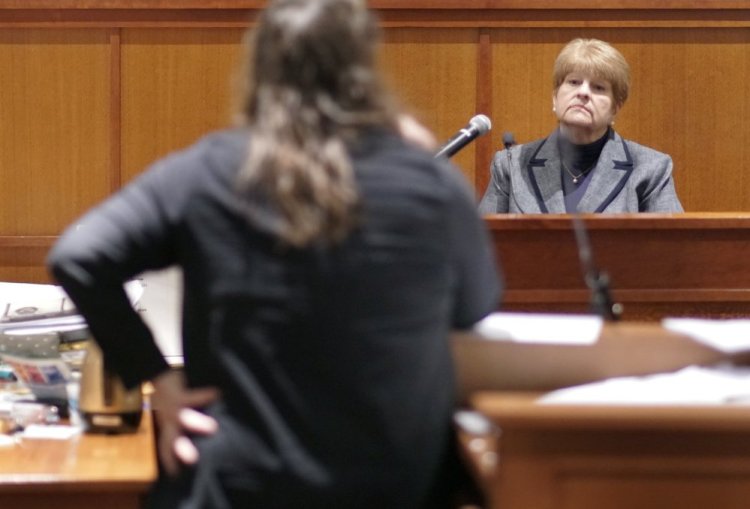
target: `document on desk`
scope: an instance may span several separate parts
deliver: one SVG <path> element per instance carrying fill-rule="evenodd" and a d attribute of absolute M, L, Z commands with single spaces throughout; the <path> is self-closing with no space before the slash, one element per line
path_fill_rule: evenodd
<path fill-rule="evenodd" d="M 671 318 L 664 318 L 661 325 L 669 330 L 689 336 L 695 340 L 722 352 L 729 354 L 750 351 L 750 319 L 727 319 L 723 320 L 715 319 Z"/>
<path fill-rule="evenodd" d="M 10 330 L 47 328 L 53 330 L 69 329 L 85 324 L 72 302 L 60 286 L 48 284 L 39 284 L 4 282 L 0 282 L 0 332 Z M 124 289 L 134 307 L 143 296 L 143 286 L 139 280 L 131 280 L 124 285 Z"/>
<path fill-rule="evenodd" d="M 475 325 L 473 331 L 479 334 L 484 339 L 512 341 L 516 342 L 569 345 L 589 345 L 595 343 L 600 335 L 603 324 L 602 318 L 595 315 L 551 314 L 497 312 L 489 315 Z"/>
<path fill-rule="evenodd" d="M 546 404 L 589 404 L 630 405 L 708 405 L 732 403 L 750 404 L 750 368 L 727 365 L 710 367 L 690 366 L 675 372 L 635 377 L 622 377 L 551 391 L 537 401 Z"/>

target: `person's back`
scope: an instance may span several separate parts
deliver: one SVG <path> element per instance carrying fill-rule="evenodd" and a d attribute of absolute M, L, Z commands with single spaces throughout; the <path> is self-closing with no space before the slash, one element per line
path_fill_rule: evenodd
<path fill-rule="evenodd" d="M 187 508 L 261 507 L 266 508 L 432 508 L 450 452 L 454 383 L 448 337 L 449 329 L 469 326 L 498 306 L 498 279 L 484 226 L 475 211 L 475 201 L 459 171 L 399 137 L 397 114 L 380 90 L 373 68 L 372 41 L 374 23 L 359 0 L 275 0 L 261 18 L 256 41 L 254 86 L 246 106 L 247 128 L 213 134 L 188 149 L 166 158 L 83 219 L 84 227 L 68 230 L 49 256 L 49 266 L 87 320 L 108 361 L 129 387 L 150 378 L 165 405 L 160 413 L 160 457 L 173 478 L 163 477 L 153 500 L 154 507 Z M 178 263 L 184 273 L 183 340 L 187 389 L 166 368 L 148 330 L 124 298 L 121 283 L 139 272 Z M 203 436 L 192 436 L 197 450 L 186 455 L 179 427 L 196 432 L 179 415 L 189 406 L 199 406 L 219 425 Z M 221 391 L 216 401 L 193 399 L 202 387 Z M 176 468 L 173 455 L 188 465 Z"/>
<path fill-rule="evenodd" d="M 353 160 L 361 201 L 359 225 L 341 245 L 280 250 L 277 240 L 261 231 L 248 234 L 247 224 L 232 212 L 232 174 L 238 166 L 212 164 L 212 151 L 227 165 L 227 147 L 234 144 L 237 162 L 242 161 L 245 131 L 217 135 L 204 141 L 196 164 L 190 192 L 165 185 L 172 192 L 163 207 L 182 224 L 178 254 L 186 274 L 185 353 L 188 378 L 193 384 L 218 386 L 224 398 L 211 409 L 221 432 L 203 442 L 195 481 L 207 478 L 201 471 L 212 471 L 223 488 L 233 484 L 232 495 L 262 507 L 326 507 L 352 496 L 346 507 L 417 507 L 417 498 L 425 494 L 448 450 L 454 383 L 447 333 L 451 327 L 468 326 L 496 307 L 497 297 L 492 262 L 471 197 L 456 170 L 436 163 L 428 154 L 410 147 L 393 135 L 373 133 L 357 147 Z M 189 164 L 175 162 L 182 178 Z M 220 168 L 218 179 L 206 170 Z"/>

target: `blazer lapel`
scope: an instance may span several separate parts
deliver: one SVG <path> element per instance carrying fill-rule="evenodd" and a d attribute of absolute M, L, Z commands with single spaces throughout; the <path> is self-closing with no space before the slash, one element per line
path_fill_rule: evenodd
<path fill-rule="evenodd" d="M 556 130 L 540 145 L 527 164 L 527 177 L 534 194 L 539 211 L 543 213 L 565 213 L 565 207 L 560 170 L 560 157 L 557 148 L 557 141 L 558 131 Z"/>
<path fill-rule="evenodd" d="M 625 142 L 616 132 L 611 131 L 609 139 L 604 146 L 596 166 L 591 177 L 591 181 L 579 203 L 578 212 L 603 212 L 616 197 L 625 185 L 633 170 L 633 162 Z"/>

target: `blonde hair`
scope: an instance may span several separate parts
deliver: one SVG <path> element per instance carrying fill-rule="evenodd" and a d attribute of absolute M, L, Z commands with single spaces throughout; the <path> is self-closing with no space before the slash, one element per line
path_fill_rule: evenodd
<path fill-rule="evenodd" d="M 583 72 L 607 80 L 612 86 L 613 96 L 616 106 L 621 107 L 625 103 L 629 95 L 630 81 L 630 69 L 628 63 L 620 52 L 609 44 L 601 40 L 577 38 L 569 42 L 560 52 L 555 62 L 553 72 L 553 92 L 557 91 L 567 75 L 573 72 Z"/>

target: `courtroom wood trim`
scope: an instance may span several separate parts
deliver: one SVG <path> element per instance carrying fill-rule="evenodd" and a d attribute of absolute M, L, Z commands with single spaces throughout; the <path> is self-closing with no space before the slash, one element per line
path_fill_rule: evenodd
<path fill-rule="evenodd" d="M 750 8 L 750 0 L 660 0 L 656 3 L 652 0 L 568 0 L 562 3 L 557 0 L 370 0 L 369 5 L 377 9 L 454 9 L 466 10 L 489 9 L 581 9 L 594 7 L 600 9 L 641 9 L 650 10 L 673 9 L 699 10 L 706 9 L 737 9 Z M 174 9 L 261 9 L 267 5 L 268 0 L 0 0 L 0 9 Z"/>
<path fill-rule="evenodd" d="M 548 9 L 537 8 L 521 9 L 493 8 L 474 9 L 382 8 L 377 9 L 383 27 L 390 28 L 612 28 L 739 28 L 750 26 L 750 0 L 743 8 L 732 9 L 720 8 L 695 9 L 603 8 L 591 8 L 590 3 L 580 9 L 568 9 L 556 4 Z M 241 8 L 237 6 L 218 8 L 185 7 L 181 8 L 153 8 L 137 6 L 125 8 L 62 8 L 5 7 L 0 3 L 0 27 L 62 27 L 75 28 L 132 27 L 245 27 L 252 23 L 260 9 L 256 8 Z"/>
<path fill-rule="evenodd" d="M 707 230 L 742 230 L 750 228 L 750 213 L 742 212 L 690 212 L 677 214 L 644 213 L 630 214 L 584 214 L 580 215 L 587 229 L 592 230 L 646 230 L 665 229 L 669 230 L 680 229 Z M 496 214 L 484 216 L 488 230 L 572 230 L 573 214 L 565 214 L 543 215 L 537 214 Z"/>
<path fill-rule="evenodd" d="M 31 248 L 35 247 L 48 248 L 52 246 L 58 237 L 56 236 L 0 236 L 0 248 Z"/>

